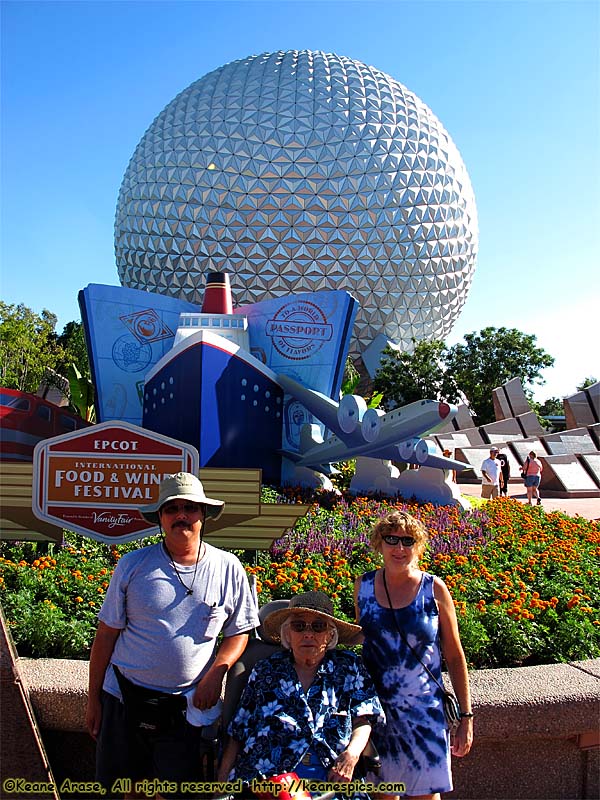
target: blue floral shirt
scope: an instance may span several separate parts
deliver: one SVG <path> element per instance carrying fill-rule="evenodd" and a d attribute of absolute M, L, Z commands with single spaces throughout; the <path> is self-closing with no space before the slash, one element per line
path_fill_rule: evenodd
<path fill-rule="evenodd" d="M 236 712 L 228 728 L 228 733 L 242 745 L 231 777 L 247 780 L 269 777 L 294 770 L 311 746 L 325 768 L 329 768 L 339 753 L 347 747 L 352 734 L 353 720 L 364 716 L 372 724 L 385 721 L 383 710 L 373 684 L 357 656 L 349 651 L 333 650 L 326 654 L 306 695 L 302 688 L 289 651 L 278 652 L 257 664 L 252 671 Z"/>

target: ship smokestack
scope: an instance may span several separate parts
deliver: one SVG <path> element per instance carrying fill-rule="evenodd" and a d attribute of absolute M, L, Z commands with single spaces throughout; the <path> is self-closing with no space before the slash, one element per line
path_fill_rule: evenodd
<path fill-rule="evenodd" d="M 209 272 L 206 281 L 205 289 L 202 307 L 202 312 L 220 314 L 233 314 L 231 290 L 228 272 Z"/>

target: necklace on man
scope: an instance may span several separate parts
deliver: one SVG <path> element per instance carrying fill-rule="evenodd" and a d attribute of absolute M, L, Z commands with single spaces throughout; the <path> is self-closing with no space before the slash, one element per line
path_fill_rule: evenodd
<path fill-rule="evenodd" d="M 202 541 L 199 543 L 195 565 L 191 584 L 189 586 L 184 582 L 172 556 L 167 546 L 165 541 L 163 541 L 163 546 L 170 560 L 171 565 L 173 568 L 178 579 L 182 586 L 186 591 L 186 596 L 189 596 L 193 594 L 193 587 L 196 579 L 197 571 L 200 555 L 203 545 Z"/>

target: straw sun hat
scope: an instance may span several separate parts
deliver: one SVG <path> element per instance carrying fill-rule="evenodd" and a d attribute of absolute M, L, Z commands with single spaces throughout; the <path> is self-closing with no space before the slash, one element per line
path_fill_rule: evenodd
<path fill-rule="evenodd" d="M 271 612 L 263 621 L 262 626 L 267 637 L 276 642 L 280 642 L 280 630 L 283 623 L 289 618 L 308 612 L 312 613 L 326 620 L 337 628 L 339 644 L 356 644 L 358 635 L 363 631 L 360 626 L 339 619 L 334 616 L 333 603 L 327 595 L 319 591 L 310 591 L 295 596 L 289 601 L 289 605 L 285 608 Z"/>
<path fill-rule="evenodd" d="M 206 508 L 206 517 L 210 519 L 218 519 L 224 507 L 224 501 L 213 499 L 206 496 L 201 481 L 194 475 L 185 471 L 167 476 L 159 485 L 159 497 L 157 502 L 140 508 L 142 515 L 150 522 L 155 523 L 159 522 L 158 512 L 163 505 L 172 500 L 183 500 L 203 504 Z"/>

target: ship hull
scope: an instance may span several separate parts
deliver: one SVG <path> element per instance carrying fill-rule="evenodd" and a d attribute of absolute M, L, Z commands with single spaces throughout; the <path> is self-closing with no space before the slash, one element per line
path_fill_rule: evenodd
<path fill-rule="evenodd" d="M 270 370 L 237 345 L 209 332 L 202 331 L 187 338 L 161 359 L 146 378 L 143 411 L 143 427 L 192 445 L 199 451 L 201 467 L 262 468 L 264 482 L 278 484 L 281 479 L 281 456 L 283 391 Z"/>

